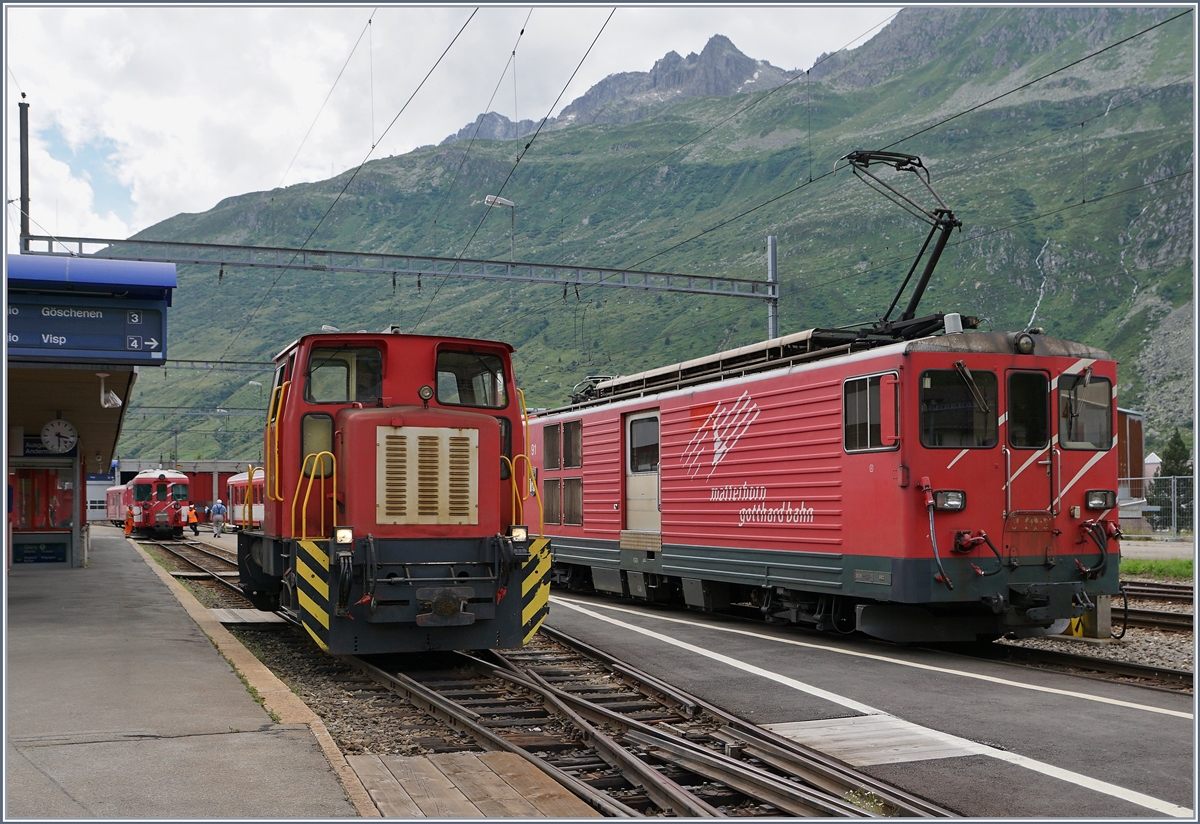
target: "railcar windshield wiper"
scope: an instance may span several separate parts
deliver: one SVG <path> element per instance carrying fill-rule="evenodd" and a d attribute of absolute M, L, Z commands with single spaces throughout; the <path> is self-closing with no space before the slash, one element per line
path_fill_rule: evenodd
<path fill-rule="evenodd" d="M 977 405 L 985 414 L 991 411 L 982 392 L 977 385 L 970 371 L 963 360 L 955 362 L 954 367 L 970 391 Z"/>

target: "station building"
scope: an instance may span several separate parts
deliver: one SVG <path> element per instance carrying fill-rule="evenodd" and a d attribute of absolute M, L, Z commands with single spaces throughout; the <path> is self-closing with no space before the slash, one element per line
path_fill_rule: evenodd
<path fill-rule="evenodd" d="M 87 560 L 88 480 L 110 474 L 128 403 L 140 368 L 162 366 L 166 360 L 167 313 L 177 281 L 175 265 L 74 256 L 23 254 L 6 256 L 6 468 L 8 479 L 7 555 L 9 563 L 46 563 L 82 567 Z"/>

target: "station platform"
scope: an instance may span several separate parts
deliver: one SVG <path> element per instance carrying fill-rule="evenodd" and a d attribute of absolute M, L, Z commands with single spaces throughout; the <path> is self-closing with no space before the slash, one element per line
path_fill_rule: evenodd
<path fill-rule="evenodd" d="M 117 528 L 92 525 L 88 566 L 72 568 L 64 564 L 17 564 L 7 579 L 7 714 L 5 819 L 128 818 L 165 819 L 220 818 L 321 818 L 380 815 L 352 773 L 315 715 L 264 668 L 188 595 L 193 607 L 174 595 L 181 586 L 140 552 Z M 266 708 L 255 701 L 230 662 L 257 688 Z M 221 643 L 222 634 L 237 647 Z"/>

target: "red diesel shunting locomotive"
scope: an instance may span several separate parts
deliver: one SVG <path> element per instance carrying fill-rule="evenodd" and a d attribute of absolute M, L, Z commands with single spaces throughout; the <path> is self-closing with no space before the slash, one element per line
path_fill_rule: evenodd
<path fill-rule="evenodd" d="M 341 654 L 515 647 L 527 642 L 543 621 L 548 607 L 549 541 L 532 536 L 523 524 L 528 489 L 525 423 L 507 344 L 470 339 L 404 335 L 391 326 L 382 333 L 305 335 L 278 355 L 265 432 L 265 499 L 262 530 L 245 529 L 237 536 L 241 587 L 259 609 L 277 610 L 301 626 L 326 650 Z"/>

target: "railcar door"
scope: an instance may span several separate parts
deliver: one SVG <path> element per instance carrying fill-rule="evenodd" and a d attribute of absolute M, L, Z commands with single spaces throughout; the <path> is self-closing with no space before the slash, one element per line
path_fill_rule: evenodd
<path fill-rule="evenodd" d="M 626 462 L 625 473 L 625 530 L 639 532 L 661 533 L 659 462 L 659 413 L 655 410 L 650 412 L 640 412 L 628 415 L 625 421 Z"/>
<path fill-rule="evenodd" d="M 1054 476 L 1061 471 L 1061 456 L 1056 447 L 1050 403 L 1051 379 L 1048 373 L 1038 370 L 1009 370 L 1005 376 L 1006 409 L 1002 418 L 1005 506 L 1005 549 L 1010 558 L 1019 556 L 1049 562 L 1056 551 L 1056 537 L 1053 520 L 1056 511 Z"/>

